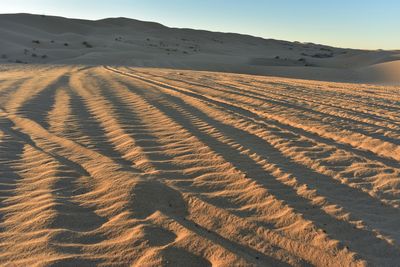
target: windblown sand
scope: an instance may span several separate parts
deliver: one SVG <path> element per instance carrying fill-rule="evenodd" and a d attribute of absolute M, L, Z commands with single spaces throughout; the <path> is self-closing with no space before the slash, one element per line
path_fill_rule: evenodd
<path fill-rule="evenodd" d="M 391 51 L 348 49 L 310 43 L 291 42 L 231 33 L 210 32 L 201 30 L 170 28 L 154 22 L 146 22 L 124 18 L 111 18 L 94 21 L 59 17 L 27 14 L 0 14 L 0 64 L 18 63 L 37 64 L 110 65 L 141 67 L 148 67 L 227 72 L 232 73 L 264 75 L 291 78 L 326 81 L 400 85 L 400 50 Z"/>
<path fill-rule="evenodd" d="M 35 65 L 2 65 L 0 74 L 0 265 L 5 266 L 257 266 L 394 266 L 400 263 L 400 88 L 301 80 L 234 74 L 142 68 Z"/>

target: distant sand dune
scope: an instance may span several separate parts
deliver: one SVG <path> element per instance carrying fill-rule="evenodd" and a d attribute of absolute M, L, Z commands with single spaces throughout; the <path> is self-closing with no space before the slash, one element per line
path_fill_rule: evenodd
<path fill-rule="evenodd" d="M 400 59 L 400 51 L 388 51 L 339 48 L 318 44 L 282 41 L 239 34 L 214 32 L 199 30 L 171 28 L 156 23 L 124 18 L 109 18 L 95 21 L 26 14 L 0 14 L 0 63 L 57 64 L 114 65 L 140 67 L 150 67 L 229 72 L 328 81 L 371 83 L 400 84 L 400 69 L 398 63 Z"/>
<path fill-rule="evenodd" d="M 366 266 L 394 266 L 400 261 L 400 197 L 400 96 L 398 87 L 324 82 L 235 74 L 178 70 L 104 66 L 3 65 L 0 74 L 0 265 L 13 266 L 161 266 Z M 396 63 L 381 63 L 377 68 Z"/>

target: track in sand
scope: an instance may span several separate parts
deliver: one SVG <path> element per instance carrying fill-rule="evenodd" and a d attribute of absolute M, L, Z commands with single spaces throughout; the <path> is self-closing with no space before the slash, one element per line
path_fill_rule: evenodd
<path fill-rule="evenodd" d="M 93 266 L 157 266 L 161 265 L 180 266 L 393 266 L 400 261 L 400 104 L 400 88 L 296 80 L 235 74 L 157 69 L 136 69 L 124 67 L 28 66 L 2 67 L 0 75 L 0 265 L 21 266 Z"/>

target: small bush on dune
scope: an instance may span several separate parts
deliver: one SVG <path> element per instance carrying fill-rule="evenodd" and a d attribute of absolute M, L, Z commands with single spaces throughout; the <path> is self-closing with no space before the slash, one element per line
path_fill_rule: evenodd
<path fill-rule="evenodd" d="M 82 42 L 82 44 L 88 48 L 92 48 L 93 46 L 86 41 Z"/>
<path fill-rule="evenodd" d="M 32 43 L 39 44 L 40 44 L 40 41 L 38 40 L 32 40 Z"/>
<path fill-rule="evenodd" d="M 321 51 L 325 51 L 332 52 L 332 50 L 331 49 L 322 47 L 323 48 L 320 48 Z"/>
<path fill-rule="evenodd" d="M 3 59 L 7 59 L 7 55 L 6 54 L 2 54 L 1 58 Z"/>
<path fill-rule="evenodd" d="M 333 57 L 333 53 L 317 53 L 313 55 L 311 55 L 311 57 L 318 58 L 329 58 Z"/>
<path fill-rule="evenodd" d="M 69 44 L 68 43 L 64 43 L 64 46 L 69 46 Z"/>

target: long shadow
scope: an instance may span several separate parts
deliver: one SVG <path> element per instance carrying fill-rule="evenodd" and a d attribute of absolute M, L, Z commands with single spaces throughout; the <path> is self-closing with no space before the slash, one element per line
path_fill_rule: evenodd
<path fill-rule="evenodd" d="M 165 152 L 165 147 L 172 142 L 179 142 L 169 140 L 168 143 L 162 143 L 158 141 L 160 138 L 152 133 L 152 129 L 145 125 L 141 120 L 142 119 L 139 111 L 134 110 L 130 107 L 130 103 L 124 103 L 118 95 L 112 90 L 98 89 L 101 90 L 103 95 L 118 107 L 114 112 L 117 119 L 124 125 L 129 125 L 128 127 L 124 127 L 125 132 L 132 137 L 137 145 L 141 147 L 146 156 L 151 162 L 152 165 L 158 170 L 168 171 L 163 174 L 163 179 L 167 179 L 170 177 L 173 179 L 184 179 L 189 180 L 210 172 L 209 167 L 201 163 L 201 167 L 205 167 L 205 169 L 200 168 L 196 168 L 196 171 L 191 171 L 190 174 L 187 173 L 183 174 L 182 170 L 194 167 L 199 167 L 197 162 L 192 162 L 188 164 L 174 164 L 176 157 L 191 154 L 187 151 L 171 155 Z M 109 84 L 106 80 L 104 84 L 101 88 L 108 88 Z M 187 144 L 182 144 L 182 147 L 186 148 Z M 175 145 L 173 149 L 177 149 Z"/>
<path fill-rule="evenodd" d="M 75 119 L 81 133 L 88 139 L 90 144 L 94 146 L 89 148 L 96 151 L 105 156 L 111 159 L 118 164 L 122 170 L 138 173 L 139 171 L 138 169 L 133 167 L 133 163 L 123 158 L 123 156 L 119 152 L 115 150 L 113 145 L 108 139 L 104 130 L 97 121 L 88 110 L 81 98 L 77 96 L 75 92 L 74 93 L 71 88 L 70 93 L 70 105 L 74 119 Z M 85 147 L 88 145 L 83 144 L 71 133 L 70 138 Z"/>
<path fill-rule="evenodd" d="M 143 219 L 149 216 L 156 211 L 160 211 L 176 221 L 186 228 L 199 235 L 225 248 L 233 253 L 237 253 L 248 260 L 259 263 L 270 264 L 273 266 L 289 266 L 289 265 L 259 252 L 249 247 L 238 244 L 218 234 L 206 229 L 194 222 L 187 219 L 186 217 L 188 214 L 186 202 L 184 201 L 180 192 L 160 182 L 154 181 L 148 181 L 140 184 L 134 188 L 131 194 L 133 203 L 131 209 L 134 219 Z M 163 145 L 157 141 L 157 137 L 153 136 L 149 130 L 145 129 L 145 126 L 140 125 L 140 119 L 137 118 L 138 114 L 135 114 L 111 92 L 104 91 L 103 94 L 114 103 L 118 104 L 120 116 L 128 114 L 130 119 L 135 120 L 141 129 L 140 135 L 144 135 L 146 140 L 150 140 L 150 147 L 145 145 L 141 146 L 147 157 L 152 161 L 152 165 L 157 169 L 162 170 L 182 169 L 182 166 L 176 166 L 171 162 L 174 157 L 158 153 L 151 153 L 156 146 L 158 151 Z M 126 132 L 133 136 L 138 136 L 134 129 Z M 201 176 L 201 171 L 195 173 Z"/>
<path fill-rule="evenodd" d="M 371 197 L 366 193 L 349 187 L 325 175 L 315 172 L 310 169 L 291 161 L 290 164 L 287 164 L 288 160 L 286 157 L 283 157 L 282 163 L 291 166 L 296 166 L 297 169 L 301 170 L 300 172 L 305 174 L 309 176 L 319 177 L 325 179 L 316 179 L 323 181 L 332 181 L 335 185 L 335 189 L 341 189 L 342 193 L 347 192 L 350 190 L 352 191 L 352 196 L 364 202 L 369 200 L 374 201 L 369 204 L 373 204 L 377 207 L 382 207 L 382 203 L 379 201 Z M 250 134 L 246 132 L 230 126 L 225 124 L 219 124 L 225 128 L 226 136 L 230 136 L 230 133 L 234 132 L 236 136 L 240 136 L 247 135 L 252 139 L 250 143 L 267 145 L 266 141 L 256 136 Z M 257 149 L 258 155 L 263 155 L 269 158 L 273 155 L 281 154 L 281 152 L 269 145 L 267 151 L 273 150 L 271 154 L 265 154 L 265 150 L 260 147 L 262 146 L 256 145 L 258 146 L 253 146 L 252 150 Z M 165 95 L 163 96 L 173 100 L 181 107 L 185 106 L 189 108 L 195 116 L 199 117 L 197 112 L 193 106 L 190 106 L 180 99 L 171 95 Z M 398 210 L 391 208 L 387 206 L 382 208 L 392 210 L 388 214 L 398 213 Z M 207 116 L 206 114 L 197 109 L 203 116 Z M 130 85 L 122 81 L 119 81 L 129 87 Z M 287 138 L 287 135 L 282 135 L 281 138 Z M 274 135 L 275 134 L 279 136 L 278 132 L 274 131 Z M 213 120 L 214 123 L 219 123 L 217 120 Z M 249 115 L 250 113 L 246 111 L 246 115 Z M 342 203 L 346 204 L 347 200 Z M 210 116 L 206 118 L 211 119 Z M 143 93 L 142 96 L 146 96 Z M 339 194 L 335 194 L 336 196 Z M 387 213 L 383 215 L 387 215 Z"/>
<path fill-rule="evenodd" d="M 17 184 L 21 178 L 17 173 L 16 163 L 20 160 L 23 153 L 24 143 L 17 140 L 7 133 L 14 126 L 12 122 L 8 120 L 4 119 L 0 117 L 0 130 L 5 133 L 1 140 L 0 145 L 0 208 L 8 206 L 3 201 L 15 195 L 15 189 L 17 188 Z M 1 210 L 0 215 L 0 221 L 3 223 L 5 214 Z M 0 223 L 0 232 L 5 231 L 1 223 Z"/>
<path fill-rule="evenodd" d="M 105 241 L 105 237 L 98 234 L 93 235 L 90 231 L 94 230 L 101 226 L 107 220 L 100 217 L 92 210 L 80 206 L 73 201 L 73 197 L 84 193 L 81 188 L 77 188 L 77 179 L 82 175 L 90 176 L 80 165 L 54 153 L 50 154 L 40 148 L 32 141 L 31 137 L 19 131 L 13 129 L 15 123 L 5 118 L 0 125 L 1 129 L 8 133 L 13 137 L 28 144 L 37 150 L 56 160 L 62 164 L 58 172 L 62 178 L 57 181 L 52 189 L 57 203 L 54 207 L 57 214 L 49 227 L 64 230 L 51 237 L 53 247 L 64 253 L 66 252 L 74 254 L 80 252 L 79 244 L 91 244 Z M 73 247 L 69 246 L 65 247 L 63 243 L 70 244 L 73 240 L 79 246 Z M 17 160 L 22 153 L 22 145 L 20 153 L 15 153 L 14 159 Z M 8 162 L 13 159 L 7 158 Z"/>
<path fill-rule="evenodd" d="M 209 85 L 201 84 L 197 82 L 193 81 L 189 81 L 171 77 L 167 77 L 168 80 L 175 81 L 187 84 L 194 86 L 213 90 L 218 91 L 225 93 L 229 93 L 241 96 L 253 97 L 263 101 L 269 102 L 271 99 L 266 95 L 255 91 L 247 92 L 241 88 L 212 80 L 210 81 L 221 87 L 228 88 L 234 90 L 228 90 L 220 88 L 216 88 Z M 381 128 L 389 131 L 393 131 L 393 129 L 387 127 L 371 124 L 366 122 L 362 122 L 348 118 L 337 117 L 342 119 L 349 120 L 353 123 L 364 124 L 368 126 Z M 397 121 L 394 121 L 387 118 L 378 117 L 377 115 L 363 113 L 364 116 L 372 119 L 379 120 L 384 120 L 392 123 L 396 125 L 400 125 Z M 280 96 L 286 98 L 299 99 L 306 102 L 306 99 L 279 93 L 271 91 L 267 91 L 266 93 Z M 329 106 L 333 108 L 339 108 L 347 111 L 356 115 L 358 115 L 355 111 L 347 108 L 325 103 L 319 103 L 322 105 Z M 148 73 L 144 73 L 138 70 L 130 69 L 132 72 L 141 74 L 150 75 L 153 77 L 157 77 L 159 78 L 166 79 L 166 77 L 161 76 Z M 284 104 L 290 104 L 290 102 L 285 102 L 279 101 L 278 106 L 281 102 Z M 392 141 L 396 142 L 398 140 L 391 138 Z M 325 115 L 332 116 L 338 117 L 334 115 L 327 114 Z M 282 84 L 287 88 L 288 88 L 287 84 Z M 294 109 L 298 107 L 297 105 L 294 105 Z M 306 110 L 316 111 L 312 109 L 308 109 Z M 305 87 L 303 87 L 308 91 L 310 90 Z M 293 88 L 289 88 L 289 90 L 293 90 Z M 247 83 L 243 85 L 248 86 Z M 381 135 L 375 135 L 381 137 Z"/>
<path fill-rule="evenodd" d="M 299 95 L 304 95 L 309 96 L 307 95 L 313 94 L 313 99 L 318 99 L 313 101 L 316 102 L 320 105 L 328 106 L 337 109 L 347 111 L 348 113 L 378 121 L 384 121 L 396 125 L 397 127 L 400 126 L 399 122 L 395 120 L 385 117 L 379 116 L 375 114 L 366 112 L 362 110 L 357 111 L 353 109 L 348 108 L 342 105 L 336 105 L 329 102 L 324 102 L 323 98 L 328 99 L 334 99 L 339 102 L 343 100 L 346 101 L 348 100 L 334 96 L 333 98 L 325 94 L 326 92 L 325 90 L 323 94 L 317 94 L 304 87 L 305 88 L 303 91 L 297 90 L 299 91 L 295 93 Z M 269 91 L 268 93 L 279 95 L 283 97 L 289 97 L 295 99 L 299 99 L 303 101 L 307 101 L 306 97 L 291 96 L 290 93 L 295 89 L 293 86 L 285 85 L 283 86 L 288 93 L 284 94 L 279 94 L 275 92 Z M 358 103 L 354 106 L 358 107 L 360 106 Z M 303 93 L 304 90 L 308 93 Z M 367 105 L 366 102 L 362 104 Z"/>
<path fill-rule="evenodd" d="M 203 227 L 191 220 L 186 218 L 189 214 L 187 205 L 180 192 L 158 181 L 145 181 L 134 187 L 131 194 L 132 196 L 132 205 L 131 207 L 132 213 L 136 218 L 143 219 L 149 216 L 155 212 L 159 211 L 176 221 L 184 227 L 200 236 L 210 240 L 211 242 L 219 245 L 235 254 L 238 254 L 245 259 L 258 264 L 270 264 L 273 266 L 290 266 L 290 265 L 268 256 L 247 246 L 236 243 L 222 236 Z"/>
<path fill-rule="evenodd" d="M 8 95 L 13 91 L 19 88 L 21 85 L 22 84 L 30 79 L 31 78 L 21 78 L 15 81 L 6 88 L 4 88 L 0 89 L 0 104 L 3 104 L 6 99 L 7 99 L 7 95 Z M 1 88 L 1 84 L 0 86 Z"/>
<path fill-rule="evenodd" d="M 358 107 L 361 102 L 363 106 L 364 105 L 368 105 L 372 104 L 373 106 L 377 106 L 382 109 L 386 111 L 386 110 L 394 112 L 399 112 L 400 108 L 395 108 L 395 107 L 382 104 L 382 100 L 384 99 L 375 98 L 373 99 L 378 101 L 381 103 L 375 103 L 370 101 L 371 99 L 367 97 L 356 95 L 353 93 L 348 93 L 343 90 L 339 92 L 325 91 L 323 96 L 319 91 L 318 93 L 318 97 L 334 98 L 340 101 L 342 100 L 352 102 Z M 301 93 L 304 91 L 309 92 L 310 88 L 303 86 L 296 85 L 296 90 L 300 92 Z M 284 83 L 274 82 L 276 83 L 269 82 L 266 84 L 285 86 L 287 87 L 288 85 Z M 392 102 L 393 105 L 399 105 L 399 101 L 394 103 Z M 348 98 L 342 98 L 345 94 Z M 292 86 L 289 90 L 293 90 Z M 261 81 L 257 81 L 262 83 L 264 83 Z M 360 99 L 362 100 L 364 101 L 360 101 Z"/>
<path fill-rule="evenodd" d="M 368 136 L 398 145 L 400 144 L 400 140 L 392 138 L 364 130 L 360 127 L 354 127 L 354 125 L 363 125 L 366 127 L 372 127 L 376 129 L 384 129 L 388 131 L 394 132 L 393 129 L 364 122 L 355 120 L 350 118 L 342 117 L 332 114 L 321 112 L 316 110 L 293 104 L 288 101 L 274 99 L 268 98 L 264 96 L 257 96 L 251 95 L 245 92 L 238 93 L 234 91 L 231 91 L 219 88 L 213 88 L 205 86 L 202 87 L 206 88 L 223 93 L 226 93 L 236 95 L 240 97 L 248 97 L 267 103 L 278 106 L 306 112 L 310 114 L 316 114 L 325 119 L 328 117 L 334 119 L 335 126 L 344 130 L 350 130 L 350 131 Z M 342 121 L 347 121 L 346 125 L 341 125 L 336 122 L 345 123 Z M 250 104 L 245 102 L 246 106 L 247 105 L 253 106 Z M 315 118 L 311 117 L 311 119 L 316 120 Z M 201 92 L 195 92 L 198 94 Z"/>
<path fill-rule="evenodd" d="M 146 93 L 135 87 L 135 93 L 140 93 L 150 103 L 156 106 L 167 115 L 172 118 L 217 153 L 221 155 L 226 161 L 230 162 L 240 171 L 247 174 L 274 195 L 283 200 L 290 206 L 303 215 L 304 218 L 313 222 L 318 228 L 325 229 L 332 238 L 343 241 L 353 250 L 367 259 L 373 261 L 372 255 L 378 258 L 382 257 L 378 251 L 386 251 L 389 256 L 385 259 L 381 258 L 382 261 L 398 258 L 400 254 L 397 249 L 389 245 L 384 241 L 375 237 L 371 232 L 360 229 L 356 229 L 350 224 L 341 220 L 337 220 L 316 207 L 310 205 L 309 200 L 300 197 L 295 190 L 291 187 L 281 183 L 265 171 L 261 166 L 245 155 L 230 146 L 223 143 L 198 129 L 198 127 L 183 113 L 167 106 L 167 104 L 156 101 L 146 97 Z M 358 196 L 367 207 L 366 214 L 370 213 L 372 207 L 381 207 L 381 203 L 365 194 L 342 185 L 328 177 L 326 177 L 308 170 L 303 174 L 304 168 L 293 162 L 289 164 L 283 164 L 288 158 L 284 157 L 279 151 L 269 145 L 263 140 L 246 132 L 222 123 L 213 119 L 200 110 L 189 105 L 177 97 L 171 96 L 164 96 L 168 102 L 174 103 L 194 116 L 220 131 L 225 136 L 230 138 L 245 147 L 254 149 L 257 145 L 260 147 L 256 150 L 266 157 L 268 161 L 277 165 L 287 172 L 292 173 L 301 181 L 313 186 L 321 190 L 333 199 L 340 202 L 346 209 L 358 214 L 360 213 L 349 205 L 349 199 L 339 199 L 346 189 L 346 195 Z M 317 177 L 326 183 L 330 187 L 326 188 L 322 187 L 312 179 L 307 178 L 308 174 Z M 398 211 L 386 206 L 384 214 L 397 214 Z M 373 244 L 373 247 L 368 247 L 364 244 Z M 333 221 L 332 225 L 328 224 Z"/>
<path fill-rule="evenodd" d="M 53 228 L 60 228 L 78 232 L 87 232 L 92 231 L 100 227 L 107 220 L 100 217 L 93 211 L 87 208 L 81 206 L 74 201 L 74 198 L 78 196 L 90 192 L 79 187 L 78 188 L 80 174 L 71 169 L 70 167 L 63 165 L 58 168 L 56 175 L 59 178 L 53 186 L 52 190 L 56 193 L 56 200 L 57 204 L 55 208 L 58 212 L 58 216 L 54 220 L 52 224 Z"/>
<path fill-rule="evenodd" d="M 179 171 L 183 167 L 173 164 L 174 157 L 163 153 L 163 147 L 166 145 L 159 142 L 157 137 L 144 124 L 141 120 L 140 115 L 136 113 L 124 103 L 112 92 L 103 90 L 102 94 L 118 107 L 115 111 L 115 115 L 124 127 L 124 131 L 135 140 L 135 143 L 142 149 L 146 156 L 151 162 L 152 165 L 158 170 L 170 171 L 174 170 Z M 176 179 L 177 173 L 173 173 Z"/>
<path fill-rule="evenodd" d="M 258 92 L 251 91 L 251 93 L 245 93 L 243 88 L 232 86 L 234 85 L 227 85 L 222 83 L 218 83 L 220 86 L 228 88 L 234 89 L 235 91 L 225 91 L 231 93 L 236 93 L 236 91 L 240 90 L 239 96 L 241 94 L 245 95 L 249 97 L 253 97 L 253 95 L 257 97 L 266 101 L 270 100 L 269 95 L 274 95 L 282 97 L 288 99 L 288 98 L 303 101 L 307 101 L 307 99 L 303 97 L 299 97 L 295 95 L 286 94 L 278 93 L 274 91 L 270 90 L 266 91 L 267 94 L 258 93 Z M 370 119 L 381 121 L 385 121 L 398 126 L 400 125 L 398 122 L 387 118 L 377 116 L 373 114 L 366 113 L 360 110 L 361 115 L 354 110 L 341 106 L 334 105 L 330 103 L 318 102 L 315 100 L 311 102 L 315 105 L 325 106 L 333 108 L 347 111 L 349 113 L 359 117 L 366 117 Z M 350 118 L 347 118 L 325 113 L 318 112 L 318 114 L 325 115 L 333 117 L 340 119 L 349 121 L 352 123 L 362 124 L 369 127 L 373 127 L 387 130 L 388 131 L 394 131 L 393 129 L 383 126 L 377 125 L 362 121 L 358 121 Z M 292 87 L 285 86 L 285 89 L 292 90 Z M 297 108 L 298 106 L 294 104 L 294 108 Z M 311 111 L 316 111 L 313 109 L 307 109 Z M 214 88 L 206 86 L 207 88 L 216 89 Z M 398 140 L 395 140 L 392 138 L 393 142 Z M 320 96 L 325 98 L 327 96 Z M 298 108 L 304 108 L 303 106 Z"/>
<path fill-rule="evenodd" d="M 52 188 L 56 204 L 53 208 L 55 209 L 56 215 L 53 219 L 49 227 L 56 229 L 61 229 L 51 239 L 56 250 L 63 254 L 74 254 L 73 258 L 66 261 L 81 262 L 92 262 L 80 256 L 85 253 L 82 246 L 89 244 L 97 244 L 106 241 L 106 237 L 98 232 L 93 232 L 101 227 L 108 219 L 98 216 L 92 209 L 81 206 L 73 199 L 78 196 L 86 193 L 89 191 L 77 186 L 80 174 L 69 168 L 68 166 L 63 165 L 58 168 L 56 175 L 59 178 Z M 96 263 L 100 263 L 99 259 Z M 66 263 L 63 259 L 63 264 Z"/>
<path fill-rule="evenodd" d="M 348 151 L 358 156 L 364 157 L 370 160 L 382 162 L 386 165 L 390 167 L 396 168 L 400 168 L 400 163 L 396 160 L 379 156 L 370 151 L 362 150 L 346 144 L 336 142 L 331 139 L 326 138 L 314 133 L 295 127 L 282 123 L 276 120 L 268 119 L 262 117 L 248 110 L 232 104 L 228 104 L 217 100 L 206 97 L 196 93 L 184 91 L 173 86 L 165 85 L 163 84 L 161 85 L 145 78 L 137 78 L 135 75 L 134 77 L 128 74 L 124 74 L 118 73 L 121 75 L 132 77 L 138 80 L 144 81 L 146 83 L 155 85 L 163 87 L 167 89 L 176 91 L 189 96 L 196 98 L 196 99 L 208 102 L 220 107 L 251 119 L 251 120 L 264 121 L 263 126 L 268 127 L 270 126 L 268 124 L 276 126 L 280 128 L 296 134 L 301 135 L 308 138 L 313 139 L 321 143 L 336 147 L 343 150 Z M 131 86 L 132 85 L 124 81 L 120 81 L 127 86 Z"/>
<path fill-rule="evenodd" d="M 47 129 L 50 128 L 46 117 L 51 109 L 52 109 L 55 102 L 55 94 L 58 88 L 66 87 L 69 84 L 70 74 L 64 74 L 56 80 L 46 87 L 41 90 L 38 94 L 34 95 L 32 99 L 24 103 L 24 105 L 18 109 L 18 113 L 38 123 L 43 127 Z"/>

